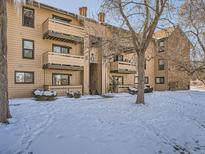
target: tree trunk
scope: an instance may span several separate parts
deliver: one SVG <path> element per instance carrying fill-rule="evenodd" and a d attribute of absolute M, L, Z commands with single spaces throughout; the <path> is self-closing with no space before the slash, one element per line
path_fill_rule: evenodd
<path fill-rule="evenodd" d="M 5 123 L 7 123 L 9 118 L 11 117 L 9 109 L 8 92 L 8 82 L 7 65 L 7 17 L 6 6 L 7 0 L 0 0 L 0 122 Z"/>
<path fill-rule="evenodd" d="M 137 58 L 138 64 L 138 90 L 137 99 L 136 103 L 139 104 L 144 104 L 144 72 L 145 58 L 145 54 L 144 52 L 140 52 L 138 55 L 138 60 Z"/>

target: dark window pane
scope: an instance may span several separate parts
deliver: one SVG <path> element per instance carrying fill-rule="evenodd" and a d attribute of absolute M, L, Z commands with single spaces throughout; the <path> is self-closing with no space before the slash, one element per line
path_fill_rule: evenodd
<path fill-rule="evenodd" d="M 62 47 L 62 53 L 67 54 L 68 54 L 68 48 Z"/>
<path fill-rule="evenodd" d="M 26 83 L 32 83 L 33 81 L 33 74 L 31 73 L 25 73 L 24 79 Z"/>
<path fill-rule="evenodd" d="M 34 41 L 28 40 L 23 40 L 23 58 L 27 58 L 31 59 L 35 58 L 33 57 L 34 55 Z"/>
<path fill-rule="evenodd" d="M 165 61 L 163 60 L 159 60 L 159 70 L 164 70 L 165 68 Z"/>
<path fill-rule="evenodd" d="M 147 65 L 147 61 L 145 59 L 144 64 L 144 68 L 146 71 Z"/>
<path fill-rule="evenodd" d="M 114 61 L 123 61 L 124 57 L 123 59 L 123 55 L 116 55 L 113 57 Z"/>
<path fill-rule="evenodd" d="M 23 8 L 23 26 L 34 27 L 34 10 L 32 9 L 27 8 Z"/>
<path fill-rule="evenodd" d="M 24 58 L 33 58 L 33 51 L 31 50 L 26 50 L 25 48 L 24 53 Z"/>

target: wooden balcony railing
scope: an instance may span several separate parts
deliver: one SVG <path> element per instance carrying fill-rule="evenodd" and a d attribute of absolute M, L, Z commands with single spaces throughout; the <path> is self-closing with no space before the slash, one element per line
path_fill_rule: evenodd
<path fill-rule="evenodd" d="M 135 74 L 136 72 L 136 65 L 132 64 L 132 63 L 120 61 L 115 61 L 117 62 L 112 62 L 111 64 L 110 71 L 114 73 L 120 73 L 131 74 Z"/>
<path fill-rule="evenodd" d="M 75 55 L 65 54 L 58 53 L 52 52 L 47 52 L 43 54 L 43 64 L 44 68 L 50 68 L 48 67 L 55 69 L 55 68 L 58 69 L 67 69 L 65 68 L 76 70 L 82 70 L 84 66 L 84 56 Z"/>
<path fill-rule="evenodd" d="M 84 32 L 84 28 L 80 26 L 73 25 L 68 23 L 64 23 L 64 22 L 49 18 L 43 23 L 43 35 L 44 39 L 61 39 L 63 41 L 69 41 L 79 43 L 83 42 Z"/>

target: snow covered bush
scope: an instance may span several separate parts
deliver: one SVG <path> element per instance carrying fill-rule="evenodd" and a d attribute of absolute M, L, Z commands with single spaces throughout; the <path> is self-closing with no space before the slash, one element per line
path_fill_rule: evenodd
<path fill-rule="evenodd" d="M 34 97 L 35 97 L 37 101 L 50 101 L 55 100 L 57 95 L 56 91 L 49 91 L 38 89 L 36 90 L 34 90 L 33 95 L 34 93 Z"/>
<path fill-rule="evenodd" d="M 74 98 L 80 98 L 81 97 L 81 93 L 79 92 L 75 92 L 74 94 Z"/>
<path fill-rule="evenodd" d="M 73 98 L 74 96 L 74 92 L 67 92 L 67 96 L 70 98 Z"/>
<path fill-rule="evenodd" d="M 79 91 L 75 92 L 69 92 L 68 90 L 67 95 L 69 98 L 80 98 L 81 97 L 81 93 Z"/>

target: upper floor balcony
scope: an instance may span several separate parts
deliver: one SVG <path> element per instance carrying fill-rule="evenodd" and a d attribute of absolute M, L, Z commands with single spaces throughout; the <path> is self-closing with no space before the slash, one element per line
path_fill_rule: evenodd
<path fill-rule="evenodd" d="M 75 55 L 67 54 L 58 53 L 52 52 L 47 52 L 43 54 L 43 68 L 46 69 L 53 69 L 70 70 L 79 71 L 84 69 L 84 56 Z"/>
<path fill-rule="evenodd" d="M 119 61 L 114 61 L 116 62 L 111 62 L 110 69 L 111 73 L 115 73 L 130 74 L 136 74 L 136 65 L 133 64 L 129 62 Z"/>
<path fill-rule="evenodd" d="M 74 25 L 67 23 L 54 19 L 48 18 L 43 24 L 43 37 L 44 39 L 59 40 L 64 42 L 79 43 L 83 43 L 83 34 L 84 29 L 83 27 Z"/>

